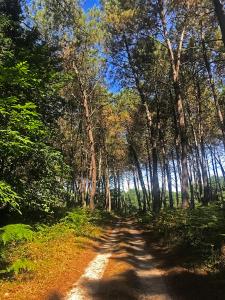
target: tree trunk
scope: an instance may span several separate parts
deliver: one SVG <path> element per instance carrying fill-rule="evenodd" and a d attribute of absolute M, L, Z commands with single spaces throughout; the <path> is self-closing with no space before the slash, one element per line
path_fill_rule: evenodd
<path fill-rule="evenodd" d="M 170 168 L 169 163 L 166 156 L 165 143 L 163 140 L 162 153 L 163 151 L 163 161 L 165 168 L 165 172 L 166 172 L 168 188 L 169 198 L 169 205 L 171 209 L 174 207 L 173 197 L 172 188 L 172 182 Z"/>
<path fill-rule="evenodd" d="M 176 203 L 178 209 L 179 206 L 179 196 L 178 185 L 178 181 L 176 168 L 175 161 L 173 153 L 173 151 L 171 151 L 172 160 L 173 166 L 174 175 L 175 179 L 175 183 L 176 195 Z"/>
<path fill-rule="evenodd" d="M 207 169 L 207 161 L 205 149 L 204 139 L 204 135 L 202 123 L 202 96 L 200 84 L 198 79 L 198 77 L 196 81 L 197 85 L 197 97 L 198 105 L 199 125 L 200 145 L 200 149 L 201 155 L 200 164 L 202 172 L 203 188 L 203 197 L 202 202 L 204 205 L 208 203 L 210 200 L 210 195 L 209 181 Z"/>
<path fill-rule="evenodd" d="M 212 95 L 214 100 L 215 106 L 217 113 L 218 123 L 222 133 L 224 149 L 225 147 L 225 130 L 224 117 L 221 110 L 217 93 L 215 83 L 212 72 L 210 63 L 208 58 L 207 51 L 204 34 L 202 33 L 201 39 L 203 56 L 205 64 L 206 69 L 208 74 L 210 89 L 211 87 Z"/>
<path fill-rule="evenodd" d="M 141 168 L 138 157 L 136 151 L 131 143 L 132 143 L 131 141 L 130 145 L 130 149 L 131 155 L 133 158 L 135 165 L 137 169 L 140 182 L 143 194 L 143 211 L 146 212 L 146 207 L 148 195 L 146 189 L 143 177 Z"/>
<path fill-rule="evenodd" d="M 141 200 L 139 191 L 137 186 L 137 182 L 135 173 L 133 170 L 133 180 L 136 194 L 139 210 L 141 213 L 142 209 Z"/>
<path fill-rule="evenodd" d="M 117 182 L 117 178 L 115 169 L 114 168 L 113 173 L 114 189 L 113 198 L 114 202 L 113 200 L 113 208 L 116 209 L 117 209 L 118 201 L 118 195 Z"/>
<path fill-rule="evenodd" d="M 117 201 L 117 209 L 118 211 L 121 207 L 121 192 L 120 177 L 120 173 L 121 172 L 117 171 L 117 196 L 118 194 Z"/>
<path fill-rule="evenodd" d="M 153 212 L 158 213 L 160 209 L 160 192 L 158 176 L 158 155 L 156 139 L 157 137 L 153 134 L 154 132 L 152 122 L 152 118 L 148 105 L 146 101 L 146 98 L 141 87 L 139 77 L 133 65 L 129 47 L 127 41 L 125 33 L 123 36 L 126 50 L 128 56 L 128 60 L 135 80 L 136 88 L 139 94 L 142 103 L 145 109 L 146 115 L 146 119 L 148 131 L 150 138 L 152 150 L 153 173 L 152 175 L 153 179 L 152 193 L 153 201 Z"/>
<path fill-rule="evenodd" d="M 162 207 L 162 203 L 164 208 L 166 208 L 167 204 L 166 201 L 166 181 L 165 170 L 165 166 L 163 162 L 161 164 L 162 183 L 161 194 L 161 203 L 160 207 Z"/>
<path fill-rule="evenodd" d="M 189 182 L 188 167 L 187 158 L 188 154 L 187 149 L 187 144 L 188 144 L 186 132 L 185 118 L 183 105 L 183 101 L 181 95 L 180 87 L 178 82 L 174 81 L 174 87 L 175 95 L 177 106 L 179 125 L 180 134 L 181 150 L 181 185 L 182 203 L 182 207 L 185 208 L 189 206 L 189 185 L 188 180 Z"/>
<path fill-rule="evenodd" d="M 224 1 L 222 0 L 213 0 L 213 2 L 215 9 L 216 15 L 221 29 L 222 35 L 222 37 L 224 45 L 225 47 L 225 14 Z"/>
<path fill-rule="evenodd" d="M 151 190 L 149 176 L 148 164 L 146 162 L 145 166 L 146 174 L 147 181 L 148 195 L 148 202 L 147 200 L 148 206 L 149 211 L 151 208 Z"/>
<path fill-rule="evenodd" d="M 87 125 L 87 130 L 90 146 L 91 159 L 90 168 L 91 187 L 89 205 L 91 210 L 94 210 L 95 207 L 94 200 L 96 192 L 97 178 L 97 170 L 96 161 L 95 146 L 93 132 L 91 122 L 90 114 L 87 97 L 85 93 L 85 95 L 83 105 L 84 107 Z"/>
<path fill-rule="evenodd" d="M 111 212 L 112 208 L 111 201 L 110 183 L 109 177 L 109 173 L 108 164 L 106 167 L 105 174 L 106 186 L 105 190 L 106 204 L 106 210 L 109 212 Z"/>
<path fill-rule="evenodd" d="M 77 76 L 78 82 L 79 82 L 80 90 L 82 98 L 82 104 L 84 112 L 84 115 L 86 123 L 86 131 L 90 147 L 91 160 L 90 165 L 90 169 L 89 173 L 91 182 L 90 187 L 90 193 L 89 206 L 91 210 L 94 210 L 95 206 L 94 200 L 96 192 L 97 182 L 97 166 L 96 162 L 95 143 L 94 139 L 93 128 L 91 118 L 91 110 L 89 104 L 90 106 L 88 95 L 83 83 L 82 79 L 80 76 L 79 71 L 74 60 L 73 64 L 74 70 Z"/>
<path fill-rule="evenodd" d="M 191 162 L 189 162 L 189 170 L 190 168 L 189 175 L 189 179 L 190 193 L 191 197 L 190 198 L 190 206 L 193 210 L 195 207 L 195 200 L 194 195 L 193 180 L 192 171 Z"/>

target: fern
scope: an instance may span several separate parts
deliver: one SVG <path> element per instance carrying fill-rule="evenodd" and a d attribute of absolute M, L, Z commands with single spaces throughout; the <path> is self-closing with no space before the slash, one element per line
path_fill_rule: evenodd
<path fill-rule="evenodd" d="M 17 275 L 23 272 L 30 272 L 34 270 L 35 268 L 35 266 L 33 262 L 29 260 L 25 259 L 18 259 L 9 267 L 5 270 L 4 270 L 0 273 L 12 273 L 16 275 Z"/>
<path fill-rule="evenodd" d="M 80 209 L 76 209 L 71 212 L 68 213 L 68 214 L 63 220 L 68 226 L 75 229 L 79 229 L 83 227 L 85 225 L 89 223 L 89 219 L 88 212 L 84 210 Z"/>
<path fill-rule="evenodd" d="M 28 241 L 32 240 L 34 236 L 34 232 L 32 231 L 31 226 L 23 224 L 11 224 L 0 228 L 0 238 L 4 245 L 5 245 L 12 242 L 18 242 L 24 240 Z"/>

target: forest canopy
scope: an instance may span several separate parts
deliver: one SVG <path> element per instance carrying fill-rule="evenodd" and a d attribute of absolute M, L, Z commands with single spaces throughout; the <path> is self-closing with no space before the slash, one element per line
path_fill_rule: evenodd
<path fill-rule="evenodd" d="M 27 218 L 31 211 L 36 219 L 78 206 L 126 212 L 131 211 L 158 213 L 164 208 L 193 208 L 197 206 L 206 206 L 211 203 L 224 203 L 224 147 L 225 143 L 224 104 L 224 43 L 224 8 L 220 1 L 143 1 L 135 0 L 117 1 L 107 0 L 87 11 L 79 1 L 65 0 L 42 0 L 22 1 L 0 0 L 0 38 L 1 140 L 0 206 L 3 219 L 13 216 Z"/>

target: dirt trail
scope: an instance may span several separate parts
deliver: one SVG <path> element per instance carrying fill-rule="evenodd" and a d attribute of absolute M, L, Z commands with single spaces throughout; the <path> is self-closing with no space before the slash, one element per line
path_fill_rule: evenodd
<path fill-rule="evenodd" d="M 163 271 L 157 268 L 158 263 L 149 253 L 142 235 L 142 231 L 140 231 L 132 220 L 127 220 L 117 225 L 113 231 L 105 235 L 100 242 L 101 247 L 100 252 L 96 257 L 89 265 L 80 279 L 69 294 L 66 300 L 127 300 L 158 299 L 167 300 L 172 299 L 169 295 L 163 278 L 164 274 Z"/>

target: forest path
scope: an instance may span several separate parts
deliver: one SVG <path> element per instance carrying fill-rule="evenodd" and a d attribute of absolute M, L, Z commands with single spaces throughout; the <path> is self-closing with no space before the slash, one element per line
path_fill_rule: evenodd
<path fill-rule="evenodd" d="M 86 269 L 65 300 L 122 300 L 157 299 L 168 300 L 172 298 L 169 295 L 163 278 L 164 272 L 157 268 L 158 263 L 149 252 L 141 231 L 132 219 L 127 219 L 118 223 L 113 231 L 106 234 L 99 242 L 101 248 L 99 253 Z"/>

